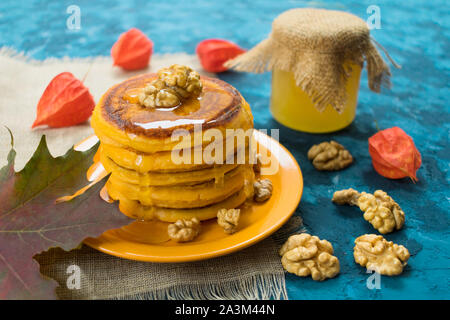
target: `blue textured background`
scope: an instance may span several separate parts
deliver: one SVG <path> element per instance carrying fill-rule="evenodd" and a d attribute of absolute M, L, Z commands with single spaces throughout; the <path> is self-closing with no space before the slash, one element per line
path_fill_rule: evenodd
<path fill-rule="evenodd" d="M 304 195 L 296 213 L 303 217 L 305 225 L 311 233 L 332 242 L 341 263 L 341 273 L 337 278 L 321 283 L 287 274 L 288 293 L 291 299 L 415 299 L 450 298 L 449 185 L 449 141 L 450 118 L 448 105 L 450 74 L 450 7 L 447 0 L 419 1 L 318 1 L 209 1 L 193 0 L 181 2 L 167 1 L 52 1 L 0 1 L 0 46 L 10 46 L 37 59 L 68 56 L 79 57 L 107 55 L 119 34 L 132 27 L 139 27 L 154 41 L 156 53 L 181 52 L 193 53 L 198 42 L 206 38 L 217 37 L 231 40 L 248 49 L 267 36 L 273 19 L 284 10 L 295 7 L 318 7 L 348 11 L 367 20 L 367 6 L 374 4 L 381 8 L 381 29 L 371 31 L 373 35 L 404 68 L 393 71 L 393 89 L 378 95 L 368 91 L 365 72 L 362 79 L 356 121 L 348 128 L 338 133 L 323 135 L 303 134 L 283 127 L 272 119 L 268 107 L 270 95 L 270 73 L 261 75 L 224 73 L 220 77 L 238 88 L 252 106 L 256 128 L 280 128 L 280 140 L 295 156 L 302 168 L 305 184 Z M 367 290 L 365 270 L 354 263 L 352 253 L 354 239 L 359 235 L 376 231 L 362 218 L 358 208 L 333 206 L 330 199 L 334 190 L 349 187 L 362 191 L 386 190 L 401 205 L 406 214 L 406 225 L 401 231 L 386 235 L 387 239 L 406 246 L 413 256 L 403 274 L 397 277 L 382 277 L 380 290 Z M 394 126 L 402 127 L 414 140 L 422 155 L 423 163 L 418 173 L 419 182 L 415 184 L 407 179 L 389 180 L 378 175 L 372 168 L 366 139 L 377 131 L 375 121 L 382 130 Z M 306 158 L 306 152 L 311 145 L 332 138 L 348 147 L 356 159 L 356 163 L 346 170 L 335 173 L 317 172 Z M 81 31 L 69 32 L 66 27 L 66 8 L 73 3 L 81 7 Z"/>

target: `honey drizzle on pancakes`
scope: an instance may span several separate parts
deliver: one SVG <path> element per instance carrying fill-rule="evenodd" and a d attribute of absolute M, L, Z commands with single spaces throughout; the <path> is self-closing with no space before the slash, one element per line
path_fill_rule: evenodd
<path fill-rule="evenodd" d="M 147 74 L 132 78 L 110 89 L 102 99 L 100 106 L 102 119 L 128 133 L 150 137 L 169 137 L 175 129 L 185 129 L 192 132 L 195 124 L 202 124 L 203 129 L 224 125 L 232 120 L 240 112 L 242 101 L 241 96 L 232 86 L 218 79 L 203 77 L 204 87 L 200 96 L 188 99 L 178 106 L 171 108 L 144 108 L 136 101 L 137 90 L 155 78 L 156 74 Z"/>

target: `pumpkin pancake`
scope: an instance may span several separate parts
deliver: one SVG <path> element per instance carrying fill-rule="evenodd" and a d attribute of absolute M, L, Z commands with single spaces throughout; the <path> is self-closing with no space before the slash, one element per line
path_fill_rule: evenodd
<path fill-rule="evenodd" d="M 193 185 L 173 186 L 145 187 L 127 183 L 118 179 L 114 176 L 110 177 L 106 185 L 108 193 L 117 191 L 129 200 L 136 200 L 146 206 L 154 206 L 170 208 L 195 208 L 207 206 L 221 201 L 225 199 L 242 188 L 244 184 L 249 182 L 253 183 L 253 169 L 249 166 L 240 166 L 224 175 L 223 183 L 217 184 L 213 181 Z"/>
<path fill-rule="evenodd" d="M 195 160 L 195 152 L 190 149 L 186 149 L 188 155 L 190 155 L 189 160 L 181 163 L 173 160 L 173 155 L 171 151 L 167 151 L 152 153 L 144 153 L 136 151 L 130 148 L 123 148 L 105 144 L 102 140 L 101 147 L 101 153 L 107 156 L 122 167 L 142 173 L 146 173 L 151 171 L 162 172 L 177 172 L 198 170 L 212 167 L 222 165 L 222 163 L 206 163 L 205 158 L 201 157 L 200 161 Z M 248 163 L 249 151 L 249 140 L 246 139 L 243 147 L 235 145 L 227 151 L 226 142 L 223 145 L 223 164 L 228 163 L 228 164 L 237 163 L 241 164 Z M 181 151 L 175 154 L 181 157 Z M 257 145 L 253 143 L 252 147 Z M 240 153 L 238 157 L 238 150 Z"/>
<path fill-rule="evenodd" d="M 208 129 L 218 129 L 225 138 L 225 129 L 241 129 L 245 130 L 253 128 L 253 119 L 249 106 L 237 90 L 230 85 L 220 80 L 206 77 L 201 78 L 203 89 L 199 97 L 190 98 L 177 107 L 171 108 L 146 108 L 139 103 L 137 96 L 139 91 L 152 81 L 157 78 L 157 74 L 144 74 L 129 79 L 112 87 L 104 94 L 95 108 L 92 117 L 91 124 L 98 138 L 104 143 L 121 147 L 125 146 L 143 152 L 151 153 L 176 149 L 189 148 L 209 143 L 209 141 L 203 141 L 203 133 Z M 190 134 L 188 139 L 172 139 L 172 134 L 179 128 Z"/>
<path fill-rule="evenodd" d="M 242 189 L 220 202 L 200 208 L 188 209 L 182 209 L 164 208 L 152 206 L 144 206 L 138 201 L 128 199 L 116 191 L 108 192 L 112 200 L 119 200 L 119 207 L 120 211 L 131 218 L 141 220 L 158 220 L 166 222 L 174 222 L 180 219 L 191 219 L 195 217 L 201 221 L 216 218 L 218 210 L 225 208 L 226 209 L 236 208 L 243 204 L 248 199 L 253 198 L 253 184 L 248 182 Z"/>
<path fill-rule="evenodd" d="M 128 183 L 143 186 L 160 186 L 183 185 L 191 185 L 213 180 L 217 183 L 221 181 L 226 173 L 236 168 L 239 164 L 227 164 L 210 168 L 192 171 L 187 171 L 171 173 L 161 172 L 154 172 L 140 173 L 123 167 L 117 164 L 104 153 L 100 153 L 100 160 L 107 171 L 112 173 L 113 177 Z"/>

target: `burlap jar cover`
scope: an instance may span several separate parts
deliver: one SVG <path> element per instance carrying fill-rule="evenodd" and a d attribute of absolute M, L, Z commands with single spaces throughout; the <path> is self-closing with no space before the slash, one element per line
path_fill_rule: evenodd
<path fill-rule="evenodd" d="M 255 72 L 260 73 L 277 69 L 294 73 L 297 86 L 307 93 L 319 111 L 323 111 L 327 105 L 331 105 L 337 112 L 342 112 L 346 102 L 346 96 L 345 83 L 351 72 L 351 68 L 343 63 L 350 62 L 361 66 L 366 61 L 370 89 L 376 92 L 380 92 L 381 86 L 390 87 L 390 78 L 391 74 L 389 68 L 380 55 L 371 38 L 369 29 L 365 21 L 354 15 L 345 12 L 319 9 L 292 9 L 281 14 L 273 21 L 271 34 L 268 39 L 264 40 L 247 52 L 229 61 L 224 65 L 237 71 Z M 393 64 L 398 67 L 392 59 L 387 55 Z"/>

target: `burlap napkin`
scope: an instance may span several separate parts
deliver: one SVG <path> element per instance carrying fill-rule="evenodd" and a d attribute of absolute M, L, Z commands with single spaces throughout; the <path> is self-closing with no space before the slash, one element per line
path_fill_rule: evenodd
<path fill-rule="evenodd" d="M 279 246 L 277 239 L 284 240 L 285 234 L 293 232 L 301 226 L 301 220 L 297 217 L 277 237 L 273 237 L 240 252 L 227 256 L 195 263 L 167 264 L 145 263 L 121 259 L 104 254 L 85 246 L 80 249 L 65 252 L 60 249 L 53 249 L 36 257 L 41 265 L 41 273 L 58 281 L 61 286 L 56 290 L 61 299 L 101 299 L 122 298 L 145 299 L 219 299 L 223 298 L 238 299 L 287 299 L 283 269 L 277 253 Z M 16 163 L 16 171 L 22 168 L 35 150 L 42 134 L 46 135 L 50 151 L 55 156 L 61 155 L 75 143 L 93 133 L 88 123 L 69 128 L 31 130 L 37 103 L 43 91 L 51 79 L 60 72 L 67 71 L 71 72 L 80 79 L 88 72 L 85 82 L 96 100 L 112 85 L 135 74 L 112 67 L 111 60 L 106 57 L 75 59 L 49 59 L 41 62 L 32 60 L 4 47 L 0 52 L 0 67 L 3 75 L 0 79 L 0 124 L 9 127 L 14 135 L 17 154 Z M 184 54 L 170 54 L 168 55 L 153 55 L 150 69 L 139 72 L 149 72 L 174 63 L 185 64 L 201 71 L 196 56 Z M 80 289 L 68 289 L 66 283 L 69 275 L 67 271 L 70 265 L 80 266 L 81 276 Z M 9 134 L 6 129 L 0 129 L 0 166 L 6 165 L 6 156 L 10 148 Z"/>

